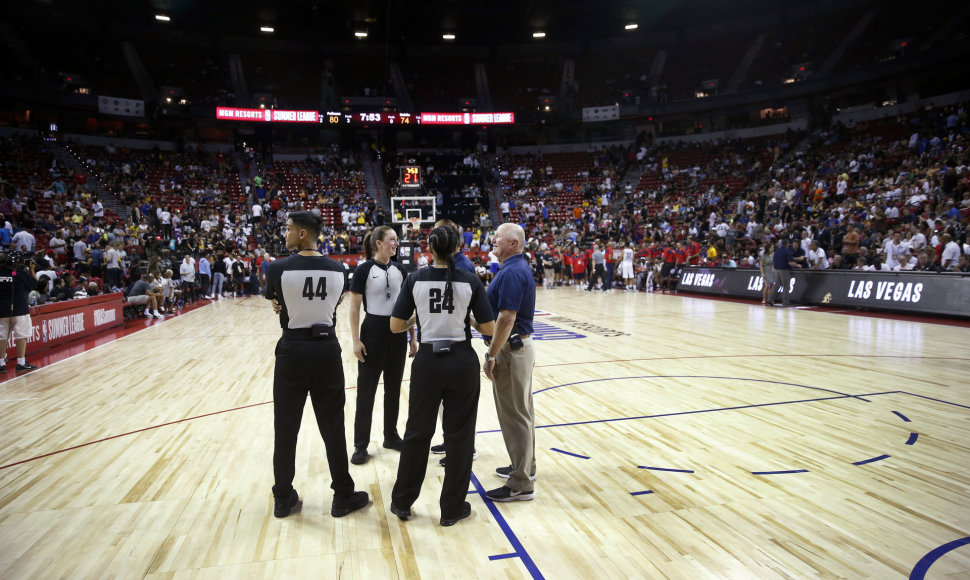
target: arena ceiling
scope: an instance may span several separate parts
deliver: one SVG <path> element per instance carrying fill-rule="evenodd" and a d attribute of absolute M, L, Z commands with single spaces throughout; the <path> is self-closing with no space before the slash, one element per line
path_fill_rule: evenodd
<path fill-rule="evenodd" d="M 279 39 L 326 42 L 355 42 L 419 44 L 441 43 L 443 34 L 454 34 L 458 44 L 514 44 L 534 42 L 533 32 L 546 32 L 545 42 L 575 41 L 648 33 L 652 30 L 668 30 L 732 20 L 763 13 L 788 10 L 797 5 L 833 3 L 821 0 L 616 0 L 594 1 L 566 0 L 429 0 L 425 1 L 381 0 L 334 1 L 330 0 L 25 0 L 14 5 L 6 17 L 64 23 L 102 20 L 134 26 L 167 26 L 185 32 L 238 36 L 275 35 Z M 354 32 L 367 31 L 367 40 L 354 39 Z M 156 20 L 154 15 L 164 15 L 172 20 L 163 23 Z M 624 30 L 627 24 L 639 25 L 635 33 Z M 273 33 L 259 32 L 262 26 L 273 27 Z"/>

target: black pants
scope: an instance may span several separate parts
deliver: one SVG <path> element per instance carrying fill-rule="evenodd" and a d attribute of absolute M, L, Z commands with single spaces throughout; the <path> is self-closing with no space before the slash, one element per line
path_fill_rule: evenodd
<path fill-rule="evenodd" d="M 291 492 L 295 469 L 295 452 L 307 393 L 311 400 L 318 428 L 324 442 L 332 481 L 331 486 L 337 499 L 350 497 L 354 491 L 354 483 L 349 473 L 344 426 L 345 391 L 340 346 L 335 337 L 328 339 L 296 339 L 284 336 L 277 343 L 274 376 L 274 417 L 275 437 L 273 462 L 275 481 L 273 492 L 275 496 L 286 496 Z"/>
<path fill-rule="evenodd" d="M 390 332 L 389 317 L 368 314 L 363 321 L 360 332 L 360 337 L 366 349 L 365 362 L 358 362 L 357 397 L 357 405 L 354 426 L 354 446 L 366 448 L 370 440 L 373 409 L 379 380 L 383 371 L 384 381 L 384 415 L 383 434 L 385 440 L 393 440 L 398 438 L 397 423 L 399 408 L 401 383 L 403 378 L 407 346 L 407 333 L 394 334 Z"/>
<path fill-rule="evenodd" d="M 121 272 L 120 268 L 105 268 L 106 277 L 106 281 L 109 288 L 121 288 Z"/>
<path fill-rule="evenodd" d="M 397 477 L 392 493 L 392 503 L 406 510 L 417 500 L 427 469 L 430 444 L 435 431 L 438 407 L 443 404 L 443 425 L 444 441 L 447 457 L 444 480 L 440 498 L 440 510 L 442 519 L 460 516 L 466 498 L 471 472 L 475 430 L 480 389 L 479 359 L 469 341 L 454 344 L 450 353 L 435 355 L 430 344 L 422 344 L 412 364 L 409 406 L 409 412 Z"/>
<path fill-rule="evenodd" d="M 590 276 L 589 282 L 587 290 L 592 291 L 595 287 L 596 279 L 603 283 L 603 290 L 605 291 L 610 290 L 606 283 L 606 278 L 605 267 L 601 264 L 597 264 L 593 269 L 592 273 Z"/>
<path fill-rule="evenodd" d="M 210 288 L 210 276 L 207 274 L 203 274 L 199 273 L 199 281 L 200 291 L 203 296 L 208 296 Z"/>

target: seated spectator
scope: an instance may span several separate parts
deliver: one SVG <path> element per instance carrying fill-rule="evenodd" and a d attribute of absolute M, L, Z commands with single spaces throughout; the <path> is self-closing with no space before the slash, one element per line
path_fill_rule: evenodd
<path fill-rule="evenodd" d="M 50 301 L 60 301 L 72 299 L 73 295 L 70 288 L 66 285 L 63 278 L 57 278 L 53 280 L 53 289 L 50 293 Z"/>
<path fill-rule="evenodd" d="M 165 318 L 159 311 L 159 304 L 158 295 L 152 292 L 148 273 L 143 273 L 138 281 L 136 281 L 128 291 L 128 304 L 145 305 L 144 316 L 148 317 Z"/>

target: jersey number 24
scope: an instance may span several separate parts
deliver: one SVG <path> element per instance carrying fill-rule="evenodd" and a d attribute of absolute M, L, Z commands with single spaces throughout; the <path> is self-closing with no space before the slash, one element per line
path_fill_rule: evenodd
<path fill-rule="evenodd" d="M 444 295 L 442 289 L 438 288 L 431 288 L 429 292 L 430 301 L 429 302 L 429 309 L 430 313 L 440 313 L 446 310 L 449 314 L 454 312 L 455 309 L 451 295 Z"/>

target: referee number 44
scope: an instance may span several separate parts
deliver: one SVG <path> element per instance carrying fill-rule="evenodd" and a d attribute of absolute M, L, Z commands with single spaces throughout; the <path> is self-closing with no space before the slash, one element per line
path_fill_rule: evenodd
<path fill-rule="evenodd" d="M 314 286 L 314 278 L 307 276 L 305 280 L 303 288 L 302 296 L 312 301 L 315 297 L 325 300 L 327 296 L 326 282 L 328 280 L 324 277 L 318 278 Z"/>

